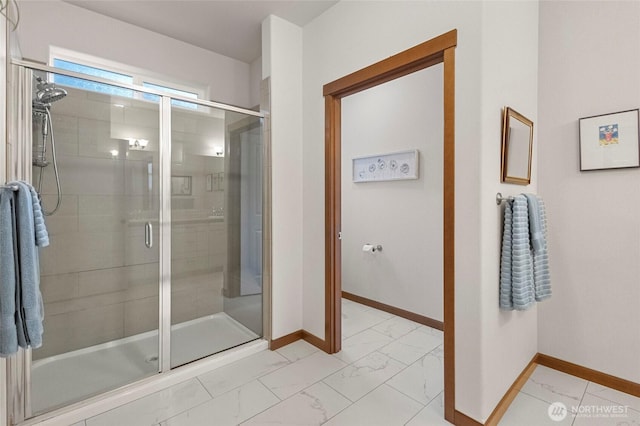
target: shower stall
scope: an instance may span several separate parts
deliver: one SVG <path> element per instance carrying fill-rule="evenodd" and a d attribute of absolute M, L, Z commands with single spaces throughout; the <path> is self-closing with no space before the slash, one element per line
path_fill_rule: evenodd
<path fill-rule="evenodd" d="M 13 177 L 30 181 L 39 193 L 51 242 L 40 254 L 41 288 L 45 310 L 43 346 L 24 352 L 15 373 L 20 402 L 12 395 L 16 421 L 27 419 L 130 384 L 263 337 L 263 163 L 265 149 L 263 141 L 263 116 L 258 112 L 180 96 L 140 86 L 128 85 L 28 62 L 14 61 L 15 103 L 19 117 L 14 130 L 24 166 L 17 168 Z"/>

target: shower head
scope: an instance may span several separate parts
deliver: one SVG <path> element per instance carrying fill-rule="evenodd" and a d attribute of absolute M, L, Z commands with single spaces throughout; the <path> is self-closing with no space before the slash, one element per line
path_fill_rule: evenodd
<path fill-rule="evenodd" d="M 67 94 L 66 90 L 57 87 L 52 83 L 47 82 L 38 76 L 36 76 L 37 84 L 37 90 L 34 100 L 42 104 L 50 104 L 64 98 Z"/>

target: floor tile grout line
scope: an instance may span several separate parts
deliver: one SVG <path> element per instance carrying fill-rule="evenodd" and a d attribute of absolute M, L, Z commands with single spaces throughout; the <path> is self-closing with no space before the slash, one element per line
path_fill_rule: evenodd
<path fill-rule="evenodd" d="M 386 384 L 405 396 L 417 402 L 425 407 L 431 403 L 438 395 L 444 391 L 444 389 L 441 390 L 433 397 L 426 403 L 419 401 L 415 398 L 407 394 L 401 390 L 396 388 L 396 387 L 386 382 L 384 383 Z"/>
<path fill-rule="evenodd" d="M 590 392 L 585 392 L 585 394 L 588 394 L 597 398 L 602 399 L 608 402 L 619 405 L 620 406 L 624 406 L 628 409 L 635 412 L 640 413 L 640 410 L 632 407 L 626 404 L 624 404 L 620 402 L 612 400 L 608 398 L 605 398 L 599 395 L 594 394 Z"/>
<path fill-rule="evenodd" d="M 540 385 L 541 386 L 545 385 L 545 382 L 539 382 L 534 379 L 531 376 L 522 387 L 519 391 L 537 399 L 545 402 L 551 404 L 558 401 L 549 402 L 524 390 L 523 390 L 525 385 L 530 382 L 536 385 L 536 386 Z M 586 383 L 584 389 L 582 392 L 582 397 L 586 391 L 589 382 L 586 380 L 578 378 L 579 377 L 568 375 L 573 378 L 582 380 Z M 554 394 L 554 395 L 558 395 L 566 398 L 573 399 L 570 395 L 556 393 L 550 390 L 548 391 Z M 543 389 L 548 390 L 544 386 Z M 565 372 L 561 374 L 566 374 Z M 539 366 L 535 367 L 538 368 Z"/>
<path fill-rule="evenodd" d="M 639 409 L 634 408 L 630 406 L 606 397 L 592 393 L 585 389 L 585 393 L 587 393 L 592 396 L 611 402 L 619 405 L 628 407 L 630 409 L 637 412 L 640 412 L 640 406 L 639 404 Z M 625 395 L 629 395 L 632 397 L 639 398 L 632 395 L 628 394 Z M 606 387 L 609 389 L 615 390 L 616 389 Z M 590 382 L 588 383 L 592 383 L 594 382 Z M 588 390 L 588 385 L 587 388 Z"/>
<path fill-rule="evenodd" d="M 395 388 L 387 384 L 387 382 L 383 382 L 368 392 L 357 400 L 352 402 L 349 406 L 345 407 L 345 408 L 335 415 L 330 418 L 337 416 L 341 412 L 354 405 L 360 401 L 380 387 L 385 385 L 395 391 L 399 393 L 403 396 L 408 398 L 412 401 L 418 402 L 414 399 L 399 391 Z M 416 413 L 416 415 L 419 413 L 429 404 L 425 405 L 420 402 L 417 403 L 424 406 Z M 341 395 L 344 395 L 328 384 L 326 382 L 325 384 L 334 390 Z M 348 397 L 347 400 L 351 401 Z"/>
<path fill-rule="evenodd" d="M 195 376 L 195 378 L 205 390 L 212 400 L 213 399 L 215 398 L 211 393 L 207 387 L 206 387 L 202 381 L 199 376 Z"/>
<path fill-rule="evenodd" d="M 586 391 L 589 383 L 587 380 L 586 386 L 585 384 L 584 390 L 579 403 L 577 406 L 578 412 L 573 418 L 571 424 L 571 426 L 573 426 L 575 422 L 578 417 L 579 412 L 579 408 L 581 407 L 585 396 L 587 392 Z"/>
<path fill-rule="evenodd" d="M 427 404 L 421 403 L 423 402 L 417 400 L 411 396 L 405 393 L 391 384 L 387 383 L 388 382 L 397 376 L 402 373 L 407 369 L 421 361 L 423 359 L 433 351 L 432 351 L 420 357 L 419 359 L 408 365 L 403 369 L 388 379 L 384 382 L 397 391 L 417 402 L 426 406 L 432 401 L 435 397 L 430 400 Z M 436 396 L 443 392 L 444 390 L 443 388 Z M 444 365 L 443 367 L 443 374 L 444 372 Z M 441 362 L 444 362 L 443 358 Z M 439 345 L 439 347 L 443 345 Z M 444 383 L 444 376 L 443 381 Z"/>
<path fill-rule="evenodd" d="M 345 366 L 341 367 L 318 380 L 312 383 L 308 386 L 299 391 L 294 393 L 294 394 L 289 396 L 284 399 L 280 399 L 283 401 L 299 393 L 320 382 L 339 371 L 351 365 L 339 359 L 333 358 L 341 362 L 346 365 Z M 268 386 L 261 381 L 261 383 L 270 389 Z M 331 357 L 333 355 L 327 355 Z M 263 376 L 259 378 L 263 378 L 265 376 Z M 291 365 L 293 364 L 295 363 L 291 363 Z M 278 370 L 273 370 L 276 371 Z"/>
<path fill-rule="evenodd" d="M 150 397 L 158 393 L 166 391 L 166 390 L 185 383 L 190 381 L 198 377 L 196 376 L 191 378 L 190 378 L 174 384 L 163 388 L 149 394 L 140 397 L 133 400 L 117 406 L 108 410 L 102 412 L 90 417 L 84 419 L 86 426 L 86 421 L 106 414 L 120 409 L 124 407 L 146 398 Z"/>
<path fill-rule="evenodd" d="M 210 399 L 180 412 L 176 413 L 168 418 L 159 420 L 158 424 L 163 424 L 161 423 L 166 422 L 184 413 L 192 410 L 203 405 L 212 401 L 215 399 L 208 390 L 199 379 L 197 376 L 195 378 L 198 382 L 200 386 L 204 389 L 207 394 L 209 395 Z M 238 388 L 228 391 L 230 392 Z M 224 394 L 222 394 L 218 396 L 222 396 Z M 169 388 L 165 388 L 164 390 L 168 389 Z"/>
<path fill-rule="evenodd" d="M 377 386 L 355 401 L 351 401 L 350 399 L 345 396 L 346 399 L 352 403 L 349 406 L 345 407 L 345 410 L 363 399 L 381 386 L 385 385 L 386 383 L 385 381 Z M 326 383 L 324 383 L 339 394 L 344 396 L 344 395 L 330 385 Z"/>
<path fill-rule="evenodd" d="M 240 424 L 244 424 L 248 422 L 255 417 L 267 411 L 276 406 L 281 404 L 287 400 L 288 398 L 283 400 L 273 393 L 270 388 L 263 383 L 258 379 L 256 379 L 260 384 L 266 388 L 279 400 L 274 404 L 257 413 L 241 422 Z M 291 396 L 291 397 L 295 396 L 295 394 Z"/>
<path fill-rule="evenodd" d="M 365 358 L 370 355 L 374 352 L 379 352 L 380 354 L 379 350 L 388 345 L 385 344 L 369 352 L 357 359 L 348 363 L 348 365 L 351 365 Z M 335 355 L 337 354 L 333 354 L 331 355 L 345 363 L 347 362 L 345 361 L 340 358 Z M 400 362 L 404 364 L 403 362 L 396 360 L 396 361 Z M 384 354 L 382 355 L 389 356 L 385 354 Z"/>
<path fill-rule="evenodd" d="M 424 353 L 420 355 L 418 359 L 407 364 L 403 361 L 393 357 L 392 355 L 384 353 L 385 352 L 379 352 L 401 363 L 407 367 L 408 367 L 414 364 L 433 352 L 433 351 L 442 346 L 443 346 L 443 342 L 429 351 Z M 381 349 L 383 348 L 379 348 L 378 351 Z"/>
<path fill-rule="evenodd" d="M 323 382 L 324 379 L 314 383 L 307 387 L 303 389 L 284 399 L 279 398 L 270 388 L 258 379 L 257 380 L 264 386 L 273 394 L 279 399 L 279 402 L 275 404 L 256 414 L 243 422 L 244 423 L 248 421 L 262 413 L 276 406 L 281 404 L 294 397 L 306 391 L 310 388 L 316 385 L 321 382 L 325 385 L 329 387 L 330 389 L 335 391 L 332 387 L 327 384 Z M 336 391 L 339 395 L 343 396 L 350 404 L 346 408 L 353 404 L 350 400 L 340 393 Z"/>
<path fill-rule="evenodd" d="M 288 399 L 289 398 L 281 398 L 266 384 L 260 379 L 262 378 L 255 379 L 266 388 L 270 391 L 269 392 L 273 394 L 279 401 L 279 403 L 284 401 Z"/>
<path fill-rule="evenodd" d="M 359 399 L 355 401 L 353 401 L 346 395 L 345 395 L 337 389 L 332 386 L 328 383 L 323 380 L 322 383 L 329 387 L 337 393 L 342 396 L 350 402 L 350 406 L 351 405 L 358 401 Z"/>
<path fill-rule="evenodd" d="M 351 402 L 351 400 L 336 390 L 331 386 L 323 381 L 330 376 L 346 368 L 354 363 L 347 363 L 339 359 L 336 359 L 346 365 L 328 374 L 315 382 L 312 383 L 308 386 L 284 399 L 281 399 L 281 402 L 285 401 L 290 398 L 300 393 L 321 382 L 342 396 L 344 396 L 347 400 Z M 263 385 L 271 390 L 269 387 L 260 380 Z M 332 354 L 328 356 L 333 356 Z M 294 364 L 295 362 L 290 363 Z M 273 370 L 276 371 L 278 370 Z"/>
<path fill-rule="evenodd" d="M 527 392 L 520 389 L 519 392 L 537 400 L 549 405 L 552 404 L 552 403 L 545 400 L 537 396 L 531 394 Z"/>
<path fill-rule="evenodd" d="M 330 420 L 334 418 L 346 410 L 350 407 L 354 405 L 354 403 L 350 401 L 351 400 L 345 397 L 346 400 L 350 402 L 350 404 L 349 404 L 337 412 L 332 416 L 329 417 L 324 421 L 320 424 L 324 424 L 326 423 Z M 323 383 L 331 389 L 334 390 L 332 387 L 327 384 L 323 382 Z M 341 394 L 336 391 L 338 394 L 343 395 Z"/>
<path fill-rule="evenodd" d="M 392 339 L 391 341 L 386 343 L 370 352 L 368 352 L 350 363 L 355 363 L 369 355 L 373 352 L 378 351 L 378 352 L 383 348 L 388 346 L 396 342 L 403 337 L 418 329 L 415 329 L 404 335 L 394 339 L 392 337 L 371 328 L 369 328 L 355 334 L 348 338 L 354 337 L 361 333 L 365 331 L 370 330 L 379 335 Z M 420 356 L 418 360 L 429 354 L 444 345 L 441 343 L 429 351 Z M 407 364 L 403 361 L 393 357 L 390 355 L 384 354 L 391 358 L 408 366 L 409 366 L 416 362 L 417 360 Z M 331 354 L 344 362 L 342 358 L 335 356 L 338 354 Z"/>
<path fill-rule="evenodd" d="M 428 405 L 429 405 L 445 391 L 443 390 L 430 400 L 428 404 L 427 404 L 406 422 L 404 424 L 405 426 L 408 424 L 415 418 L 425 409 L 426 409 Z M 442 418 L 444 421 L 444 414 Z"/>
<path fill-rule="evenodd" d="M 302 339 L 300 339 L 274 351 L 275 352 L 287 359 L 289 362 L 293 363 L 308 357 L 320 351 L 321 350 Z M 290 345 L 295 343 L 297 342 L 304 342 L 313 347 L 315 350 L 308 354 L 302 357 L 295 360 L 291 360 L 284 355 L 280 351 Z"/>
<path fill-rule="evenodd" d="M 294 363 L 283 357 L 287 363 L 284 365 L 273 370 L 267 372 L 258 376 L 253 377 L 249 380 L 242 383 L 214 397 L 209 391 L 205 384 L 200 380 L 200 376 L 212 373 L 217 370 L 215 370 L 194 377 L 198 379 L 205 389 L 214 399 L 225 394 L 229 392 L 237 389 L 253 381 L 258 380 L 262 378 L 267 375 L 277 371 L 285 367 Z M 232 363 L 228 365 L 233 365 Z M 277 354 L 281 356 L 283 355 Z M 274 352 L 276 351 L 271 351 Z"/>

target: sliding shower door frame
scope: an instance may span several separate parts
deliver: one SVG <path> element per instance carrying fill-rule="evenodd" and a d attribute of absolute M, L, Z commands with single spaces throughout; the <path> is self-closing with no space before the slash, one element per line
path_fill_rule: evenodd
<path fill-rule="evenodd" d="M 159 258 L 160 262 L 159 297 L 159 373 L 171 370 L 171 358 L 171 275 L 171 235 L 172 231 L 171 210 L 171 97 L 163 96 L 161 100 L 160 113 L 160 196 L 161 203 L 160 210 L 160 249 Z"/>
<path fill-rule="evenodd" d="M 12 425 L 23 421 L 32 415 L 31 410 L 31 369 L 32 355 L 30 349 L 26 350 L 19 348 L 15 356 L 7 359 L 6 366 L 7 388 L 7 424 Z M 7 108 L 8 118 L 8 139 L 11 141 L 32 140 L 32 132 L 31 123 L 28 119 L 31 115 L 31 100 L 33 95 L 31 83 L 33 76 L 32 69 L 16 66 L 10 66 L 11 72 L 9 78 L 13 84 L 9 85 L 11 92 L 7 93 L 7 97 L 16 100 L 16 109 Z M 11 151 L 7 153 L 7 166 L 6 177 L 7 181 L 16 180 L 24 180 L 31 181 L 32 177 L 31 163 L 32 147 L 30 143 L 20 144 L 10 143 Z"/>
<path fill-rule="evenodd" d="M 9 78 L 12 91 L 9 98 L 17 111 L 8 108 L 8 137 L 12 150 L 6 163 L 12 165 L 7 170 L 6 178 L 31 181 L 31 143 L 24 142 L 32 140 L 30 123 L 32 90 L 30 82 L 34 70 L 66 76 L 131 90 L 160 97 L 159 112 L 159 160 L 160 164 L 159 177 L 160 206 L 159 211 L 159 308 L 158 339 L 159 351 L 158 374 L 138 380 L 96 396 L 32 417 L 31 404 L 31 378 L 32 358 L 31 349 L 20 349 L 16 355 L 6 360 L 6 390 L 7 396 L 6 419 L 0 419 L 0 426 L 5 422 L 9 425 L 22 423 L 33 424 L 107 399 L 126 390 L 149 384 L 179 367 L 171 368 L 171 224 L 171 120 L 172 100 L 183 101 L 201 106 L 253 116 L 262 119 L 263 133 L 267 122 L 264 113 L 210 101 L 189 98 L 175 94 L 168 95 L 162 91 L 133 84 L 122 83 L 24 60 L 13 59 Z M 263 259 L 271 259 L 271 205 L 269 200 L 270 192 L 270 181 L 263 180 Z M 271 312 L 270 293 L 270 276 L 263 273 L 263 309 L 267 309 L 268 313 L 263 313 L 263 318 L 268 318 L 270 323 Z M 270 137 L 264 137 L 264 177 L 270 178 Z M 263 323 L 263 340 L 270 337 L 269 325 Z M 263 263 L 263 270 L 270 271 L 272 265 Z"/>

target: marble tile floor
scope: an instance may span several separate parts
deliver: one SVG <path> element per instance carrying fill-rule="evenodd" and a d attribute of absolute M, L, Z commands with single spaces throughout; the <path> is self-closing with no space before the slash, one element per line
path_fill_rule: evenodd
<path fill-rule="evenodd" d="M 343 299 L 343 350 L 338 354 L 328 355 L 304 341 L 297 341 L 276 351 L 264 351 L 80 422 L 74 426 L 119 425 L 189 426 L 196 425 L 321 425 L 358 426 L 385 425 L 429 426 L 450 425 L 443 419 L 443 332 Z M 640 425 L 640 399 L 539 366 L 522 389 L 501 421 L 500 425 L 535 426 L 549 424 L 582 425 Z M 560 422 L 551 420 L 547 410 L 553 402 L 561 402 L 568 407 L 589 407 L 593 414 L 597 407 L 624 405 L 624 417 L 603 417 L 601 407 L 599 417 L 582 413 L 577 416 L 569 415 Z"/>
<path fill-rule="evenodd" d="M 499 424 L 503 426 L 535 426 L 556 425 L 579 426 L 640 426 L 640 398 L 611 389 L 592 382 L 542 366 L 537 366 L 510 406 Z"/>

